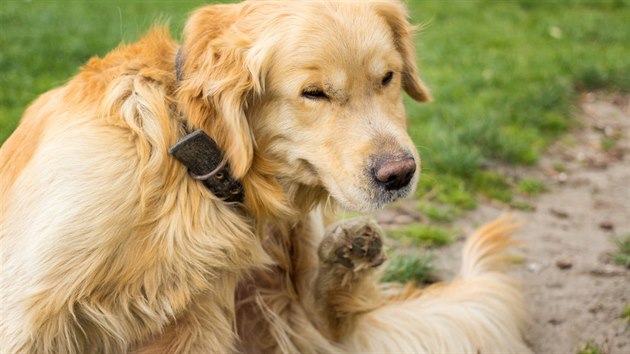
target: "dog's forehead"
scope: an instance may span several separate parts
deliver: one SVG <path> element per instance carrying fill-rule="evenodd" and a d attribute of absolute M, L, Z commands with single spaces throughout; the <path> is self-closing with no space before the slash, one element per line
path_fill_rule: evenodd
<path fill-rule="evenodd" d="M 351 2 L 338 4 L 338 6 L 325 8 L 319 13 L 315 11 L 313 20 L 303 24 L 303 29 L 297 35 L 309 37 L 313 34 L 318 34 L 320 47 L 315 44 L 314 49 L 321 52 L 321 46 L 334 52 L 336 50 L 345 53 L 366 54 L 375 49 L 385 50 L 394 48 L 393 34 L 386 21 L 371 8 L 362 3 Z"/>
<path fill-rule="evenodd" d="M 304 69 L 321 70 L 325 68 L 331 69 L 335 67 L 362 67 L 372 72 L 381 73 L 393 61 L 395 66 L 400 60 L 395 44 L 392 30 L 383 19 L 372 9 L 364 3 L 348 2 L 344 2 L 329 6 L 324 6 L 318 3 L 312 4 L 313 10 L 309 15 L 309 21 L 301 21 L 295 25 L 295 31 L 288 33 L 282 46 L 285 52 L 282 56 L 290 67 Z"/>

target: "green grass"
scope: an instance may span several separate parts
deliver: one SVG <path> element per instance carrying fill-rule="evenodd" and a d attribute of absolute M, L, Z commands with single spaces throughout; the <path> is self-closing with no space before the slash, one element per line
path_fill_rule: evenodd
<path fill-rule="evenodd" d="M 397 239 L 407 244 L 422 246 L 442 246 L 452 242 L 453 238 L 449 229 L 441 227 L 416 223 L 414 223 L 387 232 L 390 237 Z"/>
<path fill-rule="evenodd" d="M 600 89 L 630 91 L 630 32 L 627 25 L 630 14 L 630 0 L 567 0 L 559 1 L 511 0 L 504 1 L 482 0 L 457 1 L 425 0 L 408 2 L 413 22 L 424 25 L 416 40 L 422 76 L 432 90 L 435 101 L 429 105 L 407 101 L 411 135 L 422 153 L 424 174 L 419 195 L 428 190 L 427 182 L 437 188 L 431 200 L 463 209 L 475 208 L 478 193 L 506 202 L 512 199 L 512 186 L 506 186 L 504 178 L 480 169 L 492 160 L 518 164 L 535 164 L 542 150 L 572 124 L 571 113 L 578 91 Z M 26 1 L 6 0 L 0 3 L 0 142 L 4 141 L 15 127 L 26 106 L 40 94 L 67 81 L 90 56 L 106 54 L 121 41 L 134 41 L 157 21 L 168 22 L 174 37 L 179 36 L 188 12 L 205 2 L 200 0 L 162 1 L 119 0 L 101 1 Z M 603 142 L 604 148 L 612 144 Z"/>
<path fill-rule="evenodd" d="M 544 182 L 538 179 L 532 178 L 523 178 L 518 184 L 516 188 L 518 192 L 525 195 L 534 197 L 546 191 L 546 188 Z"/>
<path fill-rule="evenodd" d="M 433 221 L 441 223 L 448 223 L 454 220 L 460 213 L 459 208 L 455 207 L 451 205 L 438 203 L 419 203 L 418 208 L 419 211 L 428 217 Z"/>
<path fill-rule="evenodd" d="M 504 176 L 492 171 L 477 171 L 472 177 L 472 185 L 477 191 L 491 198 L 507 203 L 511 201 L 513 195 L 512 186 L 508 180 Z"/>
<path fill-rule="evenodd" d="M 532 203 L 526 200 L 512 200 L 509 205 L 513 208 L 518 210 L 527 211 L 533 211 L 536 209 L 535 208 L 532 204 Z"/>
<path fill-rule="evenodd" d="M 511 264 L 516 265 L 520 265 L 524 264 L 526 260 L 523 256 L 515 255 L 510 255 L 509 257 L 508 255 L 507 261 Z"/>
<path fill-rule="evenodd" d="M 602 354 L 606 353 L 594 340 L 590 339 L 583 341 L 579 346 L 576 351 L 576 354 Z"/>
<path fill-rule="evenodd" d="M 619 250 L 612 254 L 612 260 L 617 264 L 625 266 L 630 268 L 630 232 L 616 239 L 615 242 Z"/>
<path fill-rule="evenodd" d="M 411 114 L 421 119 L 412 128 L 416 140 L 423 148 L 423 155 L 431 168 L 443 172 L 469 177 L 488 159 L 499 159 L 507 162 L 530 164 L 536 162 L 542 148 L 570 125 L 570 111 L 576 92 L 581 89 L 613 88 L 627 91 L 630 87 L 630 64 L 626 59 L 630 53 L 626 44 L 630 39 L 626 24 L 629 12 L 627 1 L 488 1 L 446 2 L 413 2 L 412 13 L 416 19 L 427 24 L 418 39 L 421 67 L 436 99 L 432 105 L 411 106 Z"/>
<path fill-rule="evenodd" d="M 600 141 L 600 145 L 603 150 L 605 151 L 609 151 L 613 150 L 616 146 L 617 144 L 617 140 L 613 138 L 609 137 L 603 137 Z"/>
<path fill-rule="evenodd" d="M 437 175 L 429 172 L 423 172 L 417 190 L 417 198 L 427 201 L 433 201 L 451 205 L 463 209 L 473 209 L 476 205 L 476 199 L 474 193 L 462 178 L 447 174 L 441 174 Z"/>
<path fill-rule="evenodd" d="M 557 172 L 566 172 L 567 169 L 565 164 L 561 162 L 554 162 L 552 168 Z"/>
<path fill-rule="evenodd" d="M 630 322 L 630 304 L 627 304 L 625 308 L 622 315 L 622 318 L 629 322 Z"/>
<path fill-rule="evenodd" d="M 434 255 L 429 253 L 424 252 L 419 254 L 396 254 L 389 262 L 383 278 L 383 281 L 404 283 L 411 281 L 419 285 L 433 282 L 434 278 L 433 274 L 435 270 L 433 263 L 435 259 Z"/>

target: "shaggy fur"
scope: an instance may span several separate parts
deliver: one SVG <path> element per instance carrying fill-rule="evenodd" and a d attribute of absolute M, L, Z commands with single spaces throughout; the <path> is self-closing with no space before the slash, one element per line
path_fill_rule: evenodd
<path fill-rule="evenodd" d="M 515 226 L 504 218 L 475 234 L 464 248 L 464 266 L 459 280 L 424 290 L 378 286 L 378 266 L 383 260 L 381 230 L 368 220 L 331 225 L 336 203 L 355 210 L 371 210 L 412 193 L 419 174 L 419 156 L 406 131 L 402 89 L 419 102 L 431 97 L 418 75 L 411 32 L 403 6 L 395 0 L 350 2 L 261 1 L 203 7 L 192 14 L 183 33 L 181 81 L 176 78 L 175 57 L 179 47 L 164 29 L 155 29 L 136 44 L 121 46 L 102 59 L 92 58 L 70 82 L 39 97 L 25 113 L 19 127 L 0 149 L 0 190 L 1 292 L 0 347 L 11 353 L 198 353 L 242 351 L 324 352 L 341 351 L 457 352 L 526 351 L 520 335 L 524 321 L 523 303 L 515 285 L 494 267 Z M 221 145 L 234 176 L 242 180 L 245 191 L 245 205 L 230 205 L 216 199 L 202 184 L 189 177 L 185 168 L 166 153 L 185 134 L 185 129 L 203 129 Z M 418 167 L 408 187 L 388 191 L 376 185 L 371 172 L 382 157 L 412 157 Z M 351 267 L 340 268 L 337 249 L 354 258 Z"/>
<path fill-rule="evenodd" d="M 275 268 L 257 274 L 239 293 L 238 320 L 241 348 L 244 352 L 285 352 L 326 353 L 335 352 L 420 353 L 530 353 L 521 336 L 528 319 L 525 304 L 517 284 L 501 271 L 505 258 L 504 250 L 515 243 L 509 236 L 519 227 L 509 216 L 504 216 L 477 230 L 464 244 L 461 270 L 456 280 L 436 284 L 424 289 L 418 289 L 409 284 L 404 287 L 392 284 L 379 284 L 379 272 L 365 263 L 356 263 L 352 270 L 332 263 L 333 254 L 325 252 L 329 242 L 345 243 L 334 230 L 340 227 L 347 229 L 345 235 L 357 236 L 363 234 L 356 228 L 367 228 L 380 233 L 379 228 L 370 221 L 358 220 L 331 226 L 319 245 L 319 268 L 306 267 L 305 262 L 314 262 L 318 242 L 296 242 L 296 232 L 301 235 L 304 230 L 296 229 L 286 233 L 275 232 L 286 236 L 267 241 L 266 246 L 276 260 Z M 314 224 L 319 224 L 317 220 L 310 220 Z M 310 224 L 304 221 L 301 226 Z"/>

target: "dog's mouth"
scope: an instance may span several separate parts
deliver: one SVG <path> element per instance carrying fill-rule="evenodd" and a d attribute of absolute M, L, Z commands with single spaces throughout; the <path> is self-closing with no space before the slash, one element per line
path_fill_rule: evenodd
<path fill-rule="evenodd" d="M 358 174 L 344 169 L 345 166 L 339 165 L 337 169 L 324 168 L 319 168 L 311 162 L 305 159 L 298 159 L 299 166 L 292 176 L 285 176 L 290 183 L 297 183 L 305 185 L 322 187 L 335 202 L 346 209 L 361 212 L 370 212 L 381 208 L 400 199 L 408 197 L 413 194 L 420 174 L 419 163 L 410 152 L 393 156 L 372 156 Z"/>
<path fill-rule="evenodd" d="M 329 190 L 330 194 L 340 205 L 346 209 L 359 212 L 369 212 L 383 208 L 383 207 L 400 199 L 405 198 L 411 195 L 415 188 L 411 186 L 408 186 L 404 188 L 396 190 L 385 190 L 379 187 L 375 188 L 360 188 L 352 193 L 355 197 L 347 193 Z"/>
<path fill-rule="evenodd" d="M 414 193 L 416 184 L 420 173 L 416 172 L 412 173 L 407 182 L 403 184 L 390 179 L 387 184 L 374 180 L 372 173 L 367 170 L 356 183 L 343 186 L 335 182 L 324 186 L 334 200 L 342 206 L 343 208 L 359 212 L 370 212 L 381 208 L 400 199 L 408 197 Z"/>

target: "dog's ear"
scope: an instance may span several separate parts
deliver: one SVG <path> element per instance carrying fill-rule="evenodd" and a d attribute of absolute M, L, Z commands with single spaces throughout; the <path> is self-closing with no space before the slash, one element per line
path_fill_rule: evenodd
<path fill-rule="evenodd" d="M 402 83 L 405 90 L 414 100 L 421 102 L 427 102 L 432 100 L 430 91 L 419 77 L 416 61 L 415 46 L 413 40 L 414 27 L 409 24 L 407 12 L 403 4 L 399 1 L 379 2 L 374 2 L 378 14 L 384 18 L 392 30 L 396 47 L 402 56 L 403 60 L 403 64 Z"/>
<path fill-rule="evenodd" d="M 260 78 L 261 63 L 257 62 L 260 55 L 252 55 L 248 54 L 253 35 L 240 27 L 237 21 L 242 15 L 242 5 L 212 5 L 196 10 L 189 19 L 184 30 L 184 41 L 179 56 L 178 75 L 181 82 L 178 94 L 179 101 L 183 103 L 184 113 L 194 128 L 204 128 L 222 148 L 235 178 L 240 179 L 246 174 L 252 163 L 254 142 L 245 112 L 248 101 L 256 94 L 260 94 L 262 88 Z"/>

